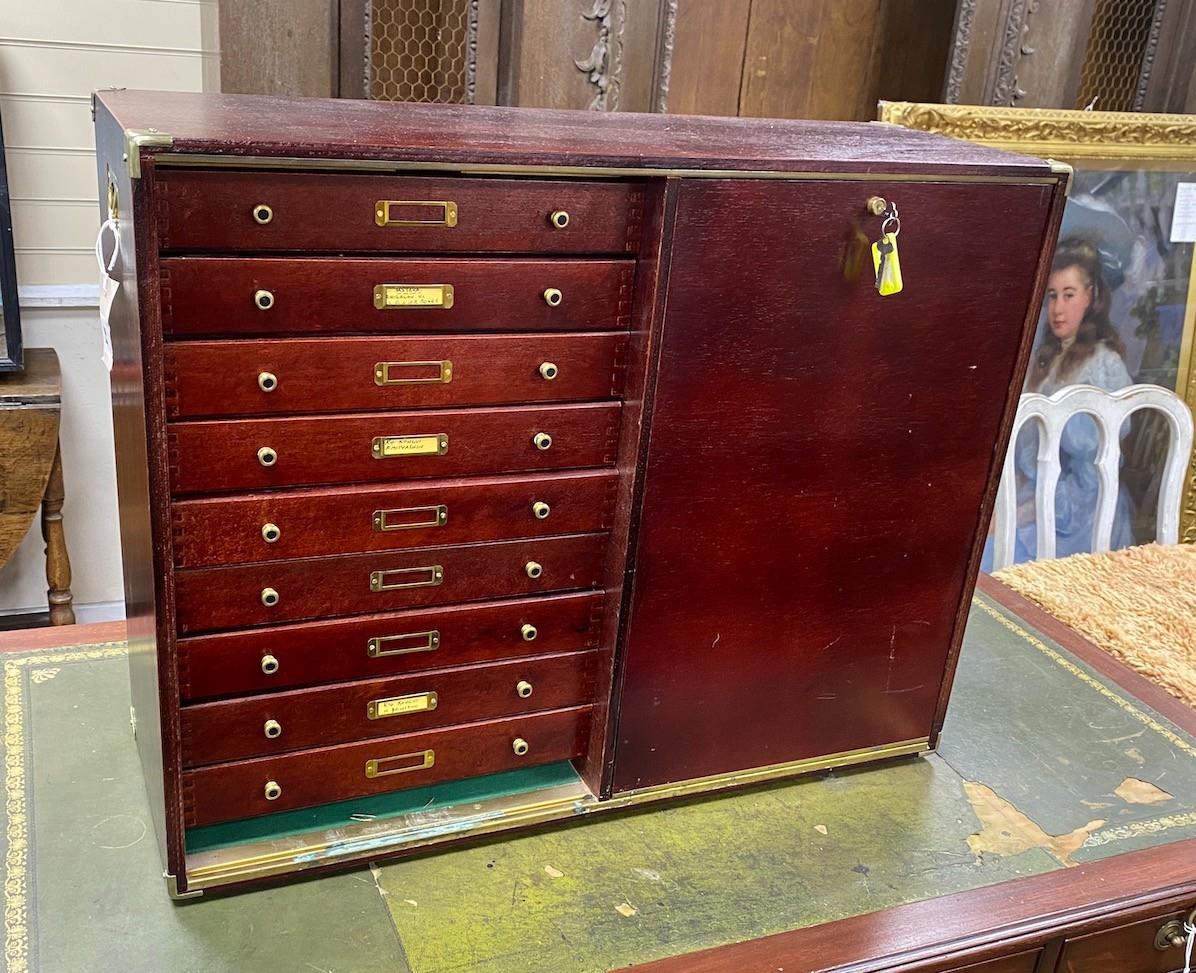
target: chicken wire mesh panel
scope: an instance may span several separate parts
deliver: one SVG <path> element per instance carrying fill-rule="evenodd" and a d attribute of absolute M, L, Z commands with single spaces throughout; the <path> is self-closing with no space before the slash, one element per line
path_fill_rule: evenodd
<path fill-rule="evenodd" d="M 369 98 L 380 100 L 434 103 L 473 103 L 472 50 L 476 42 L 476 0 L 375 0 L 370 6 Z"/>
<path fill-rule="evenodd" d="M 1138 108 L 1138 93 L 1141 75 L 1151 40 L 1159 0 L 1097 0 L 1081 75 L 1076 107 L 1083 108 L 1095 102 L 1094 109 L 1110 111 L 1131 111 Z"/>

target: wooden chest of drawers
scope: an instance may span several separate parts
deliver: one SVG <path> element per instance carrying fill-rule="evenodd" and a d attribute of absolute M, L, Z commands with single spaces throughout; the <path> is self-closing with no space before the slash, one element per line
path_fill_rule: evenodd
<path fill-rule="evenodd" d="M 941 721 L 999 467 L 1068 175 L 1049 164 L 893 127 L 308 102 L 118 91 L 96 97 L 100 194 L 120 233 L 113 384 L 136 727 L 171 889 L 182 896 L 407 852 L 439 841 L 933 747 Z M 867 253 L 891 207 L 900 206 L 904 292 L 880 297 Z"/>

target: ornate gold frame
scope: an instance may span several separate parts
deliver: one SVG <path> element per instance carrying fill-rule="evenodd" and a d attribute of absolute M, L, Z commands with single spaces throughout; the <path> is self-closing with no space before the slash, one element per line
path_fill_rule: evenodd
<path fill-rule="evenodd" d="M 1076 164 L 1086 162 L 1114 163 L 1127 162 L 1176 163 L 1196 170 L 1196 115 L 1184 115 L 1044 109 L 1026 109 L 881 101 L 878 108 L 878 121 L 985 144 L 994 147 Z M 1189 406 L 1196 412 L 1196 369 L 1193 365 L 1194 337 L 1196 330 L 1196 256 L 1189 280 L 1176 389 Z M 1180 519 L 1180 541 L 1196 544 L 1196 449 L 1189 461 Z"/>

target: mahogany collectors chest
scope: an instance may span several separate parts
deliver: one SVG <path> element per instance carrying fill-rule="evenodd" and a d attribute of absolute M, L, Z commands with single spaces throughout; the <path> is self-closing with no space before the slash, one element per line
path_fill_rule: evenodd
<path fill-rule="evenodd" d="M 120 236 L 112 377 L 135 725 L 171 892 L 182 896 L 373 860 L 480 834 L 934 747 L 1067 186 L 1066 167 L 891 126 L 104 91 L 95 98 L 100 197 Z M 903 291 L 881 297 L 869 249 L 897 209 Z"/>

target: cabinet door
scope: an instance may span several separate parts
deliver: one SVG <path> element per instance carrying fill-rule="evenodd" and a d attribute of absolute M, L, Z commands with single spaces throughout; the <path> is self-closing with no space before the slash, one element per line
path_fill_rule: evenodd
<path fill-rule="evenodd" d="M 967 578 L 983 494 L 1000 471 L 994 449 L 1017 368 L 1053 188 L 1029 183 L 729 180 L 692 180 L 680 186 L 649 451 L 646 462 L 633 600 L 626 643 L 613 789 L 619 791 L 925 738 L 929 736 Z M 878 237 L 881 219 L 866 215 L 865 201 L 875 194 L 897 203 L 903 221 L 899 244 L 905 288 L 884 298 L 874 288 L 871 260 L 850 279 L 855 244 Z"/>

